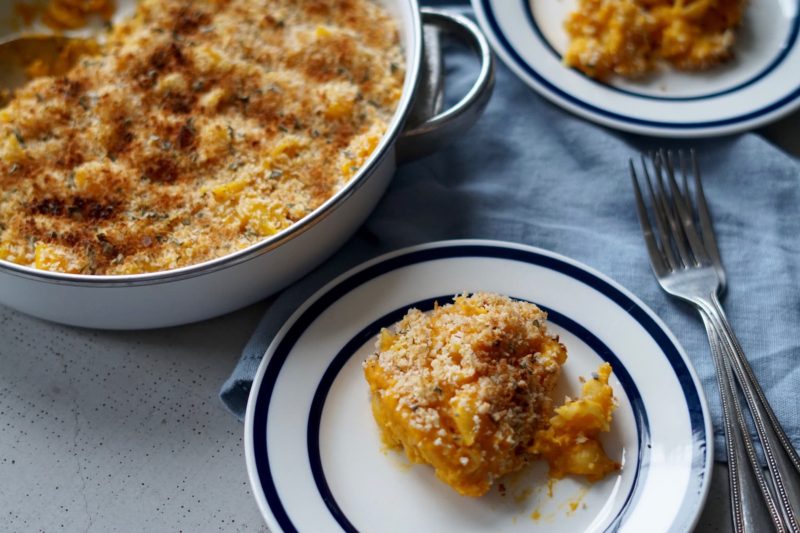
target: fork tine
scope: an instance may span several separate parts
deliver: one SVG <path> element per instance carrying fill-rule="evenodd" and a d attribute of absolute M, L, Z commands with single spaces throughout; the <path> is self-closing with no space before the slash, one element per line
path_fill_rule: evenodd
<path fill-rule="evenodd" d="M 670 270 L 677 270 L 679 266 L 671 247 L 669 235 L 666 228 L 667 222 L 663 211 L 663 207 L 659 202 L 652 185 L 652 180 L 644 156 L 640 156 L 642 165 L 644 176 L 653 210 L 653 215 L 661 244 L 660 248 Z M 652 153 L 650 155 L 652 160 Z"/>
<path fill-rule="evenodd" d="M 694 149 L 690 149 L 690 156 L 695 183 L 696 205 L 703 240 L 707 253 L 715 267 L 723 290 L 726 286 L 726 277 L 725 272 L 722 266 L 721 258 L 715 237 L 709 211 L 705 197 L 699 167 Z"/>
<path fill-rule="evenodd" d="M 667 153 L 666 167 L 666 171 L 675 206 L 679 217 L 683 227 L 684 232 L 697 264 L 708 262 L 709 259 L 695 228 L 691 208 L 691 203 L 687 205 L 685 197 L 681 194 L 674 176 L 674 165 L 671 151 Z"/>
<path fill-rule="evenodd" d="M 663 188 L 662 193 L 665 199 L 665 204 L 669 212 L 672 217 L 671 221 L 677 221 L 679 216 L 676 210 L 675 204 L 669 201 L 669 197 L 666 192 L 667 188 L 664 185 L 665 180 L 669 186 L 669 181 L 664 179 L 665 170 L 669 168 L 668 163 L 667 154 L 671 155 L 671 151 L 667 152 L 666 153 L 663 148 L 656 151 L 656 157 L 654 160 L 654 166 L 656 166 L 659 185 Z"/>
<path fill-rule="evenodd" d="M 681 182 L 682 188 L 681 195 L 684 203 L 690 212 L 693 221 L 697 222 L 696 210 L 692 208 L 693 204 L 692 199 L 692 191 L 689 185 L 688 173 L 686 165 L 686 159 L 683 150 L 679 148 L 678 152 L 678 156 L 681 174 Z M 700 235 L 701 239 L 702 242 L 702 235 Z"/>
<path fill-rule="evenodd" d="M 668 270 L 665 260 L 658 246 L 650 223 L 648 217 L 632 159 L 629 159 L 629 165 L 631 177 L 633 185 L 639 219 L 648 253 L 651 261 L 651 265 L 657 276 L 665 274 Z"/>
<path fill-rule="evenodd" d="M 669 200 L 669 196 L 664 185 L 663 168 L 666 164 L 666 157 L 663 150 L 660 150 L 654 159 L 655 179 L 658 195 L 667 224 L 671 232 L 672 242 L 678 252 L 683 266 L 689 266 L 693 264 L 692 259 L 685 245 L 685 239 L 681 225 L 679 222 L 679 215 L 676 211 L 674 203 Z"/>
<path fill-rule="evenodd" d="M 687 205 L 691 205 L 691 196 L 688 181 L 685 159 L 683 155 L 683 150 L 679 149 L 678 152 L 679 161 L 682 179 L 682 196 L 684 200 Z"/>

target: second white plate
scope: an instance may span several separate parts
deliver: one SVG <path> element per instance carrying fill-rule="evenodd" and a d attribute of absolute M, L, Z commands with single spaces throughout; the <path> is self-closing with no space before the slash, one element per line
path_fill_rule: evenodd
<path fill-rule="evenodd" d="M 751 0 L 736 40 L 734 60 L 709 71 L 690 73 L 666 70 L 645 80 L 631 81 L 616 79 L 601 83 L 565 66 L 561 59 L 568 42 L 563 22 L 575 4 L 575 0 L 472 0 L 478 21 L 501 59 L 524 81 L 546 98 L 574 113 L 607 126 L 631 132 L 670 137 L 697 137 L 727 134 L 754 128 L 777 119 L 800 107 L 800 20 L 798 16 L 798 0 Z"/>
<path fill-rule="evenodd" d="M 337 278 L 310 298 L 286 323 L 267 350 L 252 387 L 245 420 L 245 445 L 248 470 L 254 496 L 272 531 L 575 531 L 688 531 L 696 521 L 708 490 L 713 455 L 710 422 L 704 397 L 693 370 L 671 333 L 637 298 L 610 279 L 570 259 L 532 247 L 492 241 L 448 241 L 409 248 L 377 258 Z M 539 463 L 503 480 L 505 495 L 496 489 L 478 499 L 463 497 L 435 478 L 431 467 L 407 464 L 402 454 L 384 449 L 370 409 L 369 392 L 360 364 L 373 349 L 378 330 L 397 322 L 412 305 L 425 311 L 461 292 L 494 291 L 536 303 L 549 312 L 548 329 L 558 334 L 569 351 L 556 400 L 560 402 L 563 394 L 577 396 L 580 376 L 588 376 L 605 360 L 613 366 L 612 384 L 619 404 L 604 445 L 610 456 L 624 464 L 620 472 L 592 485 L 574 477 L 548 485 L 546 466 Z"/>

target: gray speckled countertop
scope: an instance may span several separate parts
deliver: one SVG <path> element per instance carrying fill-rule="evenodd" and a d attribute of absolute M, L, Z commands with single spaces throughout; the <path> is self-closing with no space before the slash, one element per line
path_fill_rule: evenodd
<path fill-rule="evenodd" d="M 99 532 L 124 531 L 266 531 L 248 484 L 244 458 L 242 425 L 223 408 L 217 394 L 266 305 L 261 303 L 214 320 L 170 329 L 132 332 L 113 332 L 84 330 L 47 323 L 0 306 L 0 531 L 76 531 Z M 729 532 L 726 468 L 717 464 L 708 501 L 696 530 L 703 532 Z M 766 129 L 765 135 L 792 153 L 800 155 L 800 138 L 793 134 L 800 124 L 800 112 Z"/>
<path fill-rule="evenodd" d="M 85 330 L 49 324 L 0 306 L 0 531 L 266 531 L 248 486 L 244 457 L 242 425 L 224 409 L 216 395 L 263 310 L 263 303 L 211 321 L 182 327 L 140 332 L 109 332 Z"/>

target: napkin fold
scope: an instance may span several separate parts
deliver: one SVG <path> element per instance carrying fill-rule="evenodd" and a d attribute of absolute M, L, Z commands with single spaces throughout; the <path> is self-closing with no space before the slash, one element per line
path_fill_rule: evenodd
<path fill-rule="evenodd" d="M 473 128 L 432 156 L 400 166 L 386 194 L 367 221 L 341 250 L 316 270 L 278 295 L 269 307 L 220 393 L 222 401 L 240 420 L 244 414 L 250 386 L 266 348 L 286 319 L 316 290 L 342 272 L 374 256 L 406 246 L 443 239 L 470 238 L 498 239 L 537 246 L 574 258 L 610 276 L 637 295 L 661 317 L 683 345 L 702 382 L 713 418 L 717 460 L 725 461 L 719 394 L 705 330 L 695 310 L 662 292 L 652 274 L 635 210 L 627 164 L 628 158 L 658 146 L 696 149 L 729 285 L 723 304 L 752 366 L 786 432 L 796 447 L 800 446 L 800 273 L 800 161 L 753 133 L 714 139 L 674 142 L 616 132 L 575 117 L 542 99 L 498 61 L 496 89 L 486 112 Z M 445 54 L 449 100 L 456 99 L 467 91 L 477 70 L 471 54 L 452 49 Z"/>

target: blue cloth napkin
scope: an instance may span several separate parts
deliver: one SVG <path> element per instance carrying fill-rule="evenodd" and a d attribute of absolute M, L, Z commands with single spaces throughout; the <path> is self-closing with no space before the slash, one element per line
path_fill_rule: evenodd
<path fill-rule="evenodd" d="M 498 61 L 496 89 L 485 114 L 472 129 L 434 155 L 399 167 L 390 187 L 368 220 L 343 248 L 319 268 L 280 294 L 268 309 L 220 393 L 223 402 L 238 418 L 243 416 L 251 383 L 268 344 L 290 314 L 322 285 L 349 268 L 382 253 L 418 243 L 455 238 L 490 238 L 534 245 L 569 256 L 603 272 L 636 294 L 666 322 L 685 348 L 702 381 L 713 417 L 717 460 L 725 461 L 719 394 L 705 331 L 695 310 L 662 292 L 651 271 L 634 206 L 627 164 L 628 158 L 653 147 L 697 148 L 707 196 L 730 285 L 722 304 L 777 415 L 796 447 L 800 444 L 800 249 L 800 162 L 754 133 L 715 139 L 679 143 L 615 132 L 576 117 L 546 102 Z M 455 97 L 465 93 L 474 79 L 475 61 L 469 53 L 447 50 L 447 81 Z"/>

